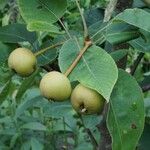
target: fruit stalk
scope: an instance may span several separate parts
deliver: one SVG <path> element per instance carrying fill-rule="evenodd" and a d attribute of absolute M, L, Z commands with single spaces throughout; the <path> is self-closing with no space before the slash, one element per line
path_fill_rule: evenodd
<path fill-rule="evenodd" d="M 48 50 L 54 48 L 55 48 L 62 45 L 63 44 L 65 43 L 63 42 L 58 42 L 60 43 L 56 43 L 55 45 L 52 45 L 43 49 L 42 49 L 35 53 L 34 54 L 36 57 L 42 54 Z"/>
<path fill-rule="evenodd" d="M 79 54 L 73 62 L 65 73 L 66 76 L 68 76 L 72 71 L 75 67 L 83 55 L 86 51 L 92 44 L 91 40 L 87 40 L 86 42 L 85 40 L 85 47 L 84 45 L 83 49 L 81 49 Z"/>

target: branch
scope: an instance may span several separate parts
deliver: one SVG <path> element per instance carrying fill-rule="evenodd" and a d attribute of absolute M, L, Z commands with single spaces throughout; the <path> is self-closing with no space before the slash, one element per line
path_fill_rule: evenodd
<path fill-rule="evenodd" d="M 108 4 L 106 10 L 105 8 L 104 22 L 108 22 L 111 18 L 113 12 L 117 4 L 117 0 L 110 0 Z"/>
<path fill-rule="evenodd" d="M 134 75 L 135 72 L 138 66 L 142 59 L 144 55 L 145 54 L 141 52 L 137 58 L 134 62 L 133 67 L 132 65 L 130 74 L 133 75 Z"/>
<path fill-rule="evenodd" d="M 85 47 L 84 45 L 83 49 L 81 49 L 78 55 L 74 61 L 73 62 L 65 73 L 66 76 L 68 76 L 76 66 L 83 55 L 86 51 L 92 44 L 92 42 L 90 41 L 85 41 Z"/>
<path fill-rule="evenodd" d="M 52 45 L 43 49 L 40 50 L 33 54 L 36 56 L 36 57 L 42 54 L 48 50 L 54 48 L 55 48 L 62 45 L 63 44 L 65 43 L 63 42 L 59 43 L 61 42 L 57 43 L 54 45 Z"/>
<path fill-rule="evenodd" d="M 76 0 L 76 3 L 80 13 L 82 19 L 84 30 L 84 38 L 86 39 L 88 36 L 88 30 L 85 18 L 82 11 L 79 3 L 78 0 Z"/>

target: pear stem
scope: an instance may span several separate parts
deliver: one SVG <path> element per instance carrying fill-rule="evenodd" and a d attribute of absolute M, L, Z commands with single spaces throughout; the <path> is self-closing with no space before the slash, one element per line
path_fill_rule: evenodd
<path fill-rule="evenodd" d="M 71 73 L 78 63 L 83 55 L 86 51 L 92 44 L 92 41 L 91 40 L 87 40 L 86 42 L 85 40 L 85 44 L 83 48 L 84 49 L 81 49 L 78 55 L 71 65 L 70 66 L 65 73 L 66 76 L 69 76 L 70 72 Z"/>
<path fill-rule="evenodd" d="M 62 45 L 63 44 L 65 43 L 63 42 L 58 42 L 60 43 L 56 43 L 55 45 L 52 45 L 43 49 L 40 50 L 33 54 L 36 56 L 36 57 L 42 54 L 48 50 L 54 48 L 55 48 Z"/>

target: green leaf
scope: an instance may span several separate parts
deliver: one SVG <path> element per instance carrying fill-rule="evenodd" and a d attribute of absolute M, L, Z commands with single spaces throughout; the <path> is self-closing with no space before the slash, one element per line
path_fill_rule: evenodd
<path fill-rule="evenodd" d="M 55 102 L 47 102 L 46 105 L 46 107 L 44 107 L 44 114 L 47 116 L 52 116 L 56 118 L 61 118 L 63 117 L 72 115 L 73 117 L 74 111 L 75 110 L 73 110 L 71 105 L 70 102 L 63 102 L 65 103 L 57 102 L 53 103 Z"/>
<path fill-rule="evenodd" d="M 35 32 L 30 32 L 26 29 L 26 25 L 22 24 L 12 24 L 10 25 L 5 26 L 1 27 L 0 28 L 0 41 L 10 43 L 15 43 L 27 41 L 32 44 L 36 39 L 36 35 Z"/>
<path fill-rule="evenodd" d="M 132 8 L 133 7 L 134 8 L 138 8 L 136 7 L 140 8 L 145 7 L 145 3 L 141 0 L 133 0 Z"/>
<path fill-rule="evenodd" d="M 104 23 L 101 21 L 95 23 L 90 26 L 89 25 L 88 31 L 89 29 L 89 34 L 93 42 L 98 43 L 96 44 L 101 44 L 101 42 L 106 41 L 106 30 L 108 30 L 109 24 L 108 23 Z"/>
<path fill-rule="evenodd" d="M 41 66 L 43 66 L 54 61 L 56 58 L 58 54 L 58 50 L 55 48 L 51 49 L 48 49 L 45 53 L 41 53 L 43 54 L 37 56 L 38 65 Z M 52 45 L 54 44 L 50 41 L 45 41 L 47 42 L 43 43 L 40 49 L 43 49 L 49 47 L 51 45 Z"/>
<path fill-rule="evenodd" d="M 31 144 L 31 146 L 32 150 L 43 150 L 43 145 L 35 138 L 31 138 L 31 142 L 30 140 Z"/>
<path fill-rule="evenodd" d="M 150 73 L 149 71 L 149 75 L 144 76 L 144 78 L 140 84 L 141 87 L 144 87 L 150 84 Z"/>
<path fill-rule="evenodd" d="M 86 147 L 86 150 L 92 150 L 93 149 L 93 145 L 88 141 L 87 141 L 85 137 L 87 137 L 87 133 L 83 132 L 80 128 L 80 130 L 78 130 L 78 137 L 77 141 L 78 139 L 78 144 L 75 149 L 76 150 L 84 150 Z"/>
<path fill-rule="evenodd" d="M 91 26 L 91 25 L 96 23 L 97 22 L 101 20 L 103 20 L 104 16 L 104 12 L 103 9 L 98 8 L 100 7 L 96 8 L 95 7 L 90 9 L 85 12 L 85 17 L 87 25 L 87 26 Z"/>
<path fill-rule="evenodd" d="M 33 21 L 35 22 L 30 22 L 27 27 L 28 30 L 31 31 L 37 31 L 48 32 L 57 34 L 61 34 L 61 32 L 60 32 L 58 27 L 46 22 L 45 22 Z"/>
<path fill-rule="evenodd" d="M 10 148 L 13 149 L 17 141 L 21 135 L 18 133 L 16 133 L 11 139 L 10 144 Z"/>
<path fill-rule="evenodd" d="M 120 50 L 114 51 L 110 53 L 110 54 L 114 60 L 116 62 L 123 58 L 123 57 L 127 55 L 128 50 L 124 49 L 122 49 Z"/>
<path fill-rule="evenodd" d="M 51 117 L 59 119 L 62 119 L 64 117 L 66 124 L 70 125 L 68 126 L 71 127 L 74 131 L 76 128 L 76 119 L 72 116 L 76 113 L 75 112 L 72 107 L 69 101 L 63 102 L 64 103 L 58 102 L 54 102 L 44 101 L 45 100 L 41 101 L 38 105 L 38 106 L 43 108 L 44 116 L 47 117 Z"/>
<path fill-rule="evenodd" d="M 7 98 L 10 91 L 13 85 L 12 81 L 10 79 L 4 86 L 1 92 L 0 93 L 0 104 Z"/>
<path fill-rule="evenodd" d="M 144 53 L 145 52 L 150 52 L 150 42 L 143 41 L 145 40 L 143 39 L 140 37 L 140 38 L 130 41 L 129 44 L 136 50 Z"/>
<path fill-rule="evenodd" d="M 24 141 L 26 142 L 22 143 L 21 148 L 21 150 L 32 150 L 30 148 L 31 146 L 30 141 Z"/>
<path fill-rule="evenodd" d="M 85 53 L 77 65 L 74 69 L 69 76 L 69 77 L 71 81 L 75 81 L 77 80 L 82 84 L 97 91 L 108 101 L 109 101 L 110 95 L 115 84 L 117 80 L 118 75 L 118 71 L 116 65 L 114 61 L 108 53 L 101 48 L 94 45 L 92 45 Z M 69 67 L 78 55 L 80 51 L 83 47 L 83 42 L 82 40 L 78 41 L 76 39 L 72 39 L 65 42 L 65 43 L 62 47 L 59 54 L 59 65 L 62 72 L 64 73 Z"/>
<path fill-rule="evenodd" d="M 107 125 L 112 138 L 113 143 L 112 144 L 112 149 L 115 150 L 134 150 L 136 147 L 139 139 L 142 133 L 144 126 L 144 106 L 143 95 L 141 90 L 138 84 L 134 78 L 124 71 L 123 70 L 119 70 L 119 75 L 118 80 L 114 88 L 111 96 L 108 114 L 107 121 Z"/>
<path fill-rule="evenodd" d="M 86 115 L 82 117 L 83 119 L 84 124 L 86 128 L 93 129 L 97 126 L 95 125 L 98 125 L 102 119 L 99 115 Z"/>
<path fill-rule="evenodd" d="M 15 118 L 17 118 L 22 114 L 29 108 L 33 107 L 36 103 L 42 100 L 42 97 L 40 96 L 36 96 L 36 97 L 29 99 L 28 99 L 19 105 L 16 110 L 15 114 Z"/>
<path fill-rule="evenodd" d="M 53 125 L 51 127 L 52 132 L 64 131 L 64 124 L 63 119 L 56 119 L 58 120 L 53 120 Z M 69 125 L 68 122 L 67 124 L 65 119 L 65 121 L 65 129 L 66 127 L 65 131 L 68 132 L 72 132 L 72 128 L 70 128 L 70 124 L 73 124 L 72 123 L 72 119 L 70 123 L 69 121 Z M 75 124 L 76 126 L 76 121 Z"/>
<path fill-rule="evenodd" d="M 28 77 L 24 80 L 23 81 L 19 88 L 19 89 L 16 96 L 16 100 L 19 101 L 21 100 L 21 98 L 25 92 L 30 86 L 31 88 L 31 85 L 35 82 L 35 78 L 38 74 L 39 73 L 39 69 L 37 69 L 32 75 Z"/>
<path fill-rule="evenodd" d="M 116 33 L 108 34 L 106 38 L 109 43 L 113 44 L 117 44 L 124 43 L 131 40 L 136 38 L 139 37 L 139 32 L 135 31 L 125 31 L 127 32 L 122 32 L 118 33 L 120 32 Z"/>
<path fill-rule="evenodd" d="M 11 129 L 13 128 L 10 128 L 6 129 L 0 130 L 0 135 L 3 136 L 1 135 L 10 136 L 14 136 L 16 133 L 17 132 L 15 128 Z"/>
<path fill-rule="evenodd" d="M 150 97 L 148 97 L 144 99 L 145 112 L 145 116 L 148 121 L 146 122 L 150 122 Z"/>
<path fill-rule="evenodd" d="M 7 124 L 11 124 L 12 120 L 11 117 L 7 116 L 3 117 L 5 118 L 0 118 L 0 123 Z"/>
<path fill-rule="evenodd" d="M 0 71 L 0 86 L 4 86 L 4 83 L 5 85 L 7 81 L 10 80 L 14 73 L 12 71 L 11 73 L 7 65 L 6 67 L 6 64 L 1 64 Z"/>
<path fill-rule="evenodd" d="M 51 24 L 57 21 L 64 13 L 66 9 L 67 5 L 67 0 L 35 0 L 17 0 L 21 14 L 24 20 L 28 23 L 36 21 L 45 22 Z"/>
<path fill-rule="evenodd" d="M 0 0 L 0 10 L 3 10 L 6 5 L 8 2 L 8 0 Z"/>
<path fill-rule="evenodd" d="M 21 125 L 21 129 L 26 129 L 33 130 L 46 131 L 47 131 L 46 125 L 45 127 L 43 124 L 42 124 L 38 122 L 29 122 L 31 123 L 27 123 L 22 126 Z"/>
<path fill-rule="evenodd" d="M 3 150 L 8 150 L 9 148 L 10 147 L 6 146 L 0 141 L 0 149 Z"/>
<path fill-rule="evenodd" d="M 114 22 L 110 24 L 106 32 L 106 39 L 109 43 L 113 44 L 117 44 L 126 42 L 136 38 L 139 37 L 140 33 L 139 35 L 139 31 L 136 30 L 138 29 L 126 23 L 118 21 L 119 22 Z"/>
<path fill-rule="evenodd" d="M 89 27 L 89 32 L 92 37 L 92 40 L 97 43 L 100 42 L 104 37 L 104 41 L 105 40 L 112 44 L 118 44 L 129 41 L 138 37 L 139 37 L 139 31 L 134 27 L 130 25 L 129 25 L 126 23 L 120 21 L 116 22 L 112 22 L 107 24 L 108 23 L 104 23 L 100 21 L 96 23 Z"/>
<path fill-rule="evenodd" d="M 141 9 L 136 8 L 134 9 L 127 9 L 123 12 L 118 15 L 114 18 L 114 21 L 117 20 L 123 21 L 129 24 L 144 30 L 148 32 L 150 32 L 150 26 L 149 21 L 150 17 L 150 13 L 148 13 L 148 12 Z"/>
<path fill-rule="evenodd" d="M 0 63 L 3 63 L 7 61 L 5 60 L 7 60 L 9 55 L 12 50 L 9 46 L 6 45 L 1 42 L 0 43 Z"/>
<path fill-rule="evenodd" d="M 140 149 L 138 150 L 149 150 L 150 144 L 149 140 L 150 138 L 150 125 L 146 123 L 145 124 L 145 125 L 143 133 L 140 140 L 138 148 Z"/>

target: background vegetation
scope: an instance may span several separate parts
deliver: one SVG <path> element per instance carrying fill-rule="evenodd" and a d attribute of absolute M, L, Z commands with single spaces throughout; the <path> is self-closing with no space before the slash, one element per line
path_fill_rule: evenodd
<path fill-rule="evenodd" d="M 0 98 L 0 149 L 5 150 L 43 150 L 90 150 L 94 149 L 107 150 L 111 149 L 116 150 L 150 150 L 150 145 L 149 141 L 150 137 L 150 41 L 150 14 L 149 1 L 146 3 L 140 0 L 110 0 L 80 0 L 77 8 L 77 1 L 73 0 L 0 0 Z M 39 88 L 40 81 L 43 75 L 50 71 L 56 70 L 65 73 L 80 51 L 83 47 L 87 39 L 87 34 L 93 45 L 83 54 L 84 58 L 82 57 L 68 76 L 73 88 L 79 82 L 99 92 L 107 101 L 104 110 L 102 114 L 86 115 L 77 114 L 73 109 L 69 100 L 64 102 L 57 102 L 49 101 L 41 95 Z M 27 77 L 22 77 L 12 71 L 8 66 L 7 62 L 9 55 L 14 49 L 19 47 L 25 47 L 31 50 L 37 56 L 38 66 L 35 72 L 31 75 Z M 82 26 L 85 17 L 86 25 Z M 85 63 L 84 59 L 88 60 Z"/>

